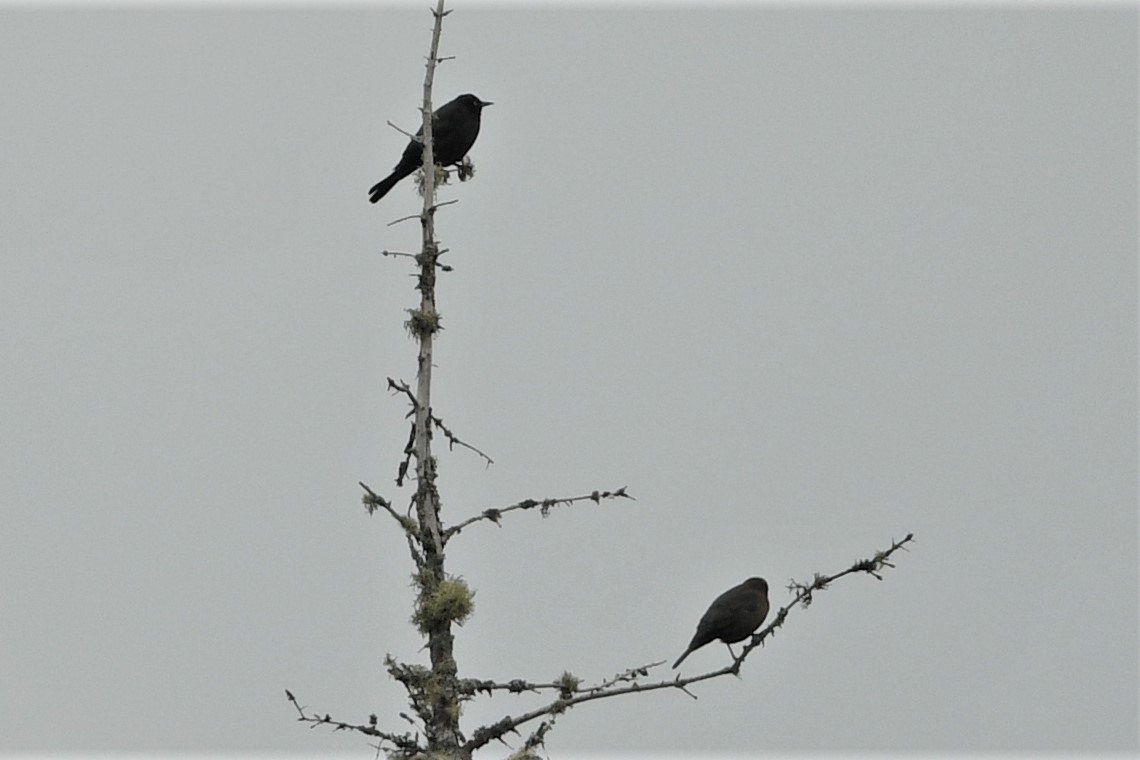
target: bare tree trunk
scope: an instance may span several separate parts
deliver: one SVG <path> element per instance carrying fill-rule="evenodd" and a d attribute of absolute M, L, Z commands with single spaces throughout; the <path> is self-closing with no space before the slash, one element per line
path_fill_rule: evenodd
<path fill-rule="evenodd" d="M 431 445 L 431 389 L 434 337 L 439 328 L 439 316 L 436 310 L 435 293 L 438 247 L 434 234 L 435 192 L 435 169 L 432 129 L 432 89 L 444 10 L 444 0 L 438 0 L 434 15 L 434 27 L 424 83 L 422 108 L 424 149 L 423 154 L 424 177 L 423 210 L 421 215 L 422 245 L 417 261 L 420 268 L 418 287 L 421 297 L 417 328 L 413 330 L 419 341 L 416 394 L 414 455 L 416 460 L 417 489 L 415 498 L 422 562 L 419 571 L 420 610 L 427 608 L 446 580 L 443 541 L 440 528 L 439 495 L 436 486 L 436 464 Z M 425 726 L 429 751 L 457 757 L 462 743 L 459 728 L 459 706 L 456 686 L 457 670 L 453 654 L 452 620 L 446 616 L 424 615 L 420 619 L 427 637 L 432 673 L 424 685 Z"/>

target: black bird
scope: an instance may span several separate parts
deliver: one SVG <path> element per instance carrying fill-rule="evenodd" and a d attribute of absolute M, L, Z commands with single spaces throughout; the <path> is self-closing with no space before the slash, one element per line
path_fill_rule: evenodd
<path fill-rule="evenodd" d="M 696 632 L 687 648 L 672 666 L 675 670 L 691 652 L 717 639 L 722 640 L 733 654 L 730 644 L 742 640 L 758 629 L 769 612 L 768 585 L 764 578 L 753 577 L 730 589 L 716 598 L 700 620 Z"/>
<path fill-rule="evenodd" d="M 463 94 L 434 111 L 432 123 L 433 157 L 435 163 L 444 166 L 458 164 L 472 147 L 479 133 L 482 108 L 493 104 L 471 94 Z M 402 179 L 423 165 L 422 143 L 413 139 L 407 146 L 402 157 L 390 175 L 370 189 L 370 202 L 375 203 L 383 197 Z M 416 136 L 422 137 L 422 124 Z"/>

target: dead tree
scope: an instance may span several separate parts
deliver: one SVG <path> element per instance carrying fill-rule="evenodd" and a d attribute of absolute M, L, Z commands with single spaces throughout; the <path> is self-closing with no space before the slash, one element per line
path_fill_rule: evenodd
<path fill-rule="evenodd" d="M 815 595 L 837 579 L 855 573 L 867 573 L 881 580 L 880 570 L 892 566 L 892 555 L 913 541 L 913 534 L 833 575 L 816 574 L 810 583 L 789 582 L 794 599 L 778 610 L 769 624 L 752 634 L 730 665 L 694 677 L 651 677 L 651 672 L 667 663 L 663 660 L 630 667 L 596 683 L 585 683 L 568 671 L 553 680 L 512 679 L 505 681 L 459 678 L 453 651 L 453 626 L 463 623 L 473 612 L 472 593 L 464 581 L 446 570 L 446 548 L 465 528 L 483 520 L 498 524 L 511 511 L 538 509 L 544 516 L 554 507 L 589 500 L 632 499 L 624 487 L 567 497 L 534 499 L 529 498 L 445 525 L 441 517 L 433 439 L 437 431 L 447 440 L 449 448 L 464 447 L 493 464 L 486 454 L 457 437 L 434 412 L 431 401 L 434 339 L 441 326 L 435 295 L 436 273 L 452 271 L 439 260 L 445 252 L 435 238 L 435 213 L 443 204 L 436 204 L 437 171 L 423 171 L 423 207 L 418 217 L 422 230 L 421 250 L 415 256 L 384 251 L 386 255 L 413 257 L 418 268 L 419 307 L 410 311 L 405 326 L 418 343 L 416 385 L 388 378 L 388 389 L 409 402 L 411 426 L 395 482 L 399 488 L 412 477 L 416 486 L 407 511 L 401 514 L 386 498 L 362 482 L 363 502 L 370 515 L 380 510 L 388 512 L 404 535 L 415 570 L 417 594 L 412 620 L 426 639 L 430 665 L 412 664 L 388 655 L 384 661 L 389 675 L 405 687 L 414 717 L 402 712 L 398 715 L 413 728 L 401 731 L 381 728 L 376 714 L 361 723 L 343 721 L 304 707 L 288 689 L 286 695 L 302 722 L 361 733 L 376 740 L 375 748 L 393 758 L 468 758 L 492 741 L 507 743 L 525 724 L 529 733 L 509 756 L 515 760 L 538 757 L 537 751 L 559 717 L 571 707 L 594 700 L 667 688 L 691 694 L 688 685 L 731 674 L 738 675 L 747 655 L 773 635 L 794 608 L 809 606 Z M 539 704 L 466 733 L 459 724 L 462 703 L 497 693 L 540 695 Z M 432 85 L 437 64 L 447 59 L 438 56 L 445 0 L 438 0 L 423 89 L 423 167 L 434 167 L 432 133 Z M 467 164 L 459 168 L 461 180 L 472 174 Z"/>

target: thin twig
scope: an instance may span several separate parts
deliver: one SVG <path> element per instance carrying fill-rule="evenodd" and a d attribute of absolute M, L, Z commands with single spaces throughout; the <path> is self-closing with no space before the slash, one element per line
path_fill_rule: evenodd
<path fill-rule="evenodd" d="M 474 696 L 479 693 L 490 694 L 495 691 L 507 691 L 513 694 L 521 694 L 527 692 L 538 693 L 544 690 L 551 691 L 560 691 L 566 688 L 564 684 L 556 682 L 532 682 L 517 678 L 507 682 L 498 682 L 489 680 L 473 679 L 461 679 L 459 683 L 459 689 L 462 694 L 469 696 Z"/>
<path fill-rule="evenodd" d="M 379 730 L 376 726 L 376 715 L 370 716 L 370 725 L 358 724 L 351 724 L 333 719 L 329 714 L 319 715 L 306 713 L 305 708 L 300 705 L 290 690 L 285 689 L 286 696 L 296 709 L 299 715 L 298 720 L 312 724 L 309 728 L 314 728 L 319 725 L 329 725 L 336 731 L 345 730 L 356 731 L 388 742 L 401 750 L 415 752 L 425 750 L 409 733 L 399 735 Z"/>
<path fill-rule="evenodd" d="M 410 435 L 403 452 L 404 457 L 399 466 L 396 481 L 397 487 L 402 487 L 411 463 L 411 459 L 414 453 L 415 431 L 415 422 L 410 424 Z"/>
<path fill-rule="evenodd" d="M 606 690 L 619 683 L 634 682 L 641 677 L 647 677 L 650 669 L 657 667 L 666 663 L 668 661 L 663 660 L 650 663 L 649 664 L 630 668 L 608 679 L 604 680 L 595 686 L 583 688 L 579 690 L 585 693 L 593 693 Z"/>
<path fill-rule="evenodd" d="M 879 573 L 883 567 L 896 567 L 888 560 L 897 550 L 907 551 L 906 545 L 915 542 L 914 533 L 908 533 L 901 541 L 893 541 L 889 549 L 877 552 L 873 558 L 856 561 L 849 568 L 830 576 L 815 574 L 811 583 L 803 584 L 792 579 L 786 588 L 797 596 L 788 604 L 780 608 L 771 623 L 752 635 L 749 641 L 735 659 L 733 666 L 727 667 L 727 671 L 736 674 L 748 653 L 757 646 L 762 645 L 767 638 L 774 636 L 774 631 L 781 626 L 791 610 L 797 606 L 807 608 L 814 600 L 814 592 L 826 590 L 832 582 L 847 575 L 866 572 L 882 582 L 883 578 Z"/>
<path fill-rule="evenodd" d="M 361 499 L 369 513 L 373 514 L 377 508 L 382 508 L 388 512 L 404 531 L 414 535 L 418 533 L 418 528 L 410 517 L 398 514 L 392 507 L 390 502 L 377 494 L 367 485 L 363 482 L 357 482 L 366 493 Z"/>
<path fill-rule="evenodd" d="M 449 442 L 449 449 L 453 450 L 456 445 L 463 447 L 475 453 L 485 460 L 488 467 L 495 462 L 488 454 L 458 438 L 443 422 L 441 418 L 434 414 L 430 414 L 429 417 L 433 425 L 442 432 Z M 408 416 L 413 416 L 418 409 L 418 401 L 412 389 L 403 381 L 396 381 L 389 377 L 387 379 L 389 389 L 404 393 L 412 406 L 412 410 Z M 406 449 L 405 454 L 409 456 L 415 449 Z"/>
<path fill-rule="evenodd" d="M 422 142 L 422 137 L 409 132 L 401 128 L 389 120 L 386 121 L 387 125 L 414 141 Z"/>
<path fill-rule="evenodd" d="M 367 485 L 361 481 L 357 483 L 367 492 L 361 499 L 370 515 L 379 507 L 385 509 L 397 522 L 403 530 L 410 554 L 417 568 L 422 568 L 424 564 L 422 555 L 417 548 L 416 542 L 419 534 L 418 523 L 409 515 L 400 515 L 391 507 L 391 503 L 379 496 Z"/>
<path fill-rule="evenodd" d="M 421 218 L 421 214 L 417 214 L 413 215 L 410 215 L 398 218 L 387 223 L 386 226 L 390 226 L 389 227 L 402 222 L 412 220 L 417 220 Z"/>
<path fill-rule="evenodd" d="M 538 506 L 544 517 L 548 515 L 551 508 L 561 505 L 567 505 L 580 501 L 589 500 L 599 503 L 604 499 L 611 499 L 624 498 L 634 500 L 632 496 L 626 493 L 626 486 L 612 491 L 594 491 L 589 494 L 572 497 L 542 499 L 544 500 L 526 499 L 507 507 L 486 509 L 480 514 L 465 520 L 446 529 L 443 534 L 445 542 L 464 528 L 474 523 L 484 520 L 489 520 L 499 525 L 502 514 L 510 511 L 532 509 Z"/>
<path fill-rule="evenodd" d="M 442 432 L 443 432 L 449 443 L 449 450 L 453 450 L 455 445 L 464 447 L 475 453 L 485 460 L 488 467 L 494 463 L 493 459 L 479 449 L 461 440 L 448 429 L 441 418 L 433 414 L 431 417 L 432 423 Z"/>

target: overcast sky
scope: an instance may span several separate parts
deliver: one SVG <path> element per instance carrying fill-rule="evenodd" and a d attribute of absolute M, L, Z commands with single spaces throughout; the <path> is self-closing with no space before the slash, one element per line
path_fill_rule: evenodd
<path fill-rule="evenodd" d="M 741 674 L 696 685 L 697 702 L 673 689 L 582 705 L 560 718 L 546 745 L 554 757 L 589 751 L 1136 751 L 1138 743 L 1137 422 L 1137 6 L 1009 7 L 494 9 L 460 6 L 445 23 L 436 104 L 468 91 L 492 102 L 472 154 L 477 177 L 442 189 L 437 231 L 455 271 L 440 278 L 435 410 L 456 433 L 495 458 L 490 469 L 468 451 L 439 452 L 444 521 L 457 521 L 492 506 L 627 486 L 637 501 L 578 505 L 471 527 L 452 543 L 448 567 L 476 589 L 476 614 L 456 635 L 461 676 L 548 680 L 566 669 L 589 681 L 680 654 L 711 599 L 752 574 L 769 579 L 774 606 L 788 602 L 787 581 L 840 570 L 913 531 L 919 540 L 883 578 L 847 577 L 790 619 Z M 414 346 L 401 325 L 416 300 L 409 261 L 382 257 L 381 249 L 416 250 L 418 224 L 386 225 L 420 208 L 410 179 L 373 207 L 366 191 L 394 165 L 407 141 L 384 121 L 415 129 L 431 20 L 424 3 L 411 8 L 0 10 L 0 751 L 322 752 L 372 757 L 366 737 L 298 725 L 284 688 L 315 710 L 400 731 L 405 692 L 383 672 L 384 654 L 426 664 L 413 628 L 407 547 L 390 520 L 360 507 L 360 479 L 403 508 L 412 490 L 392 483 L 407 433 L 405 401 L 385 391 L 385 376 L 414 381 Z M 537 703 L 501 694 L 466 707 L 466 731 Z M 717 644 L 689 656 L 683 674 L 724 666 L 728 654 Z"/>

